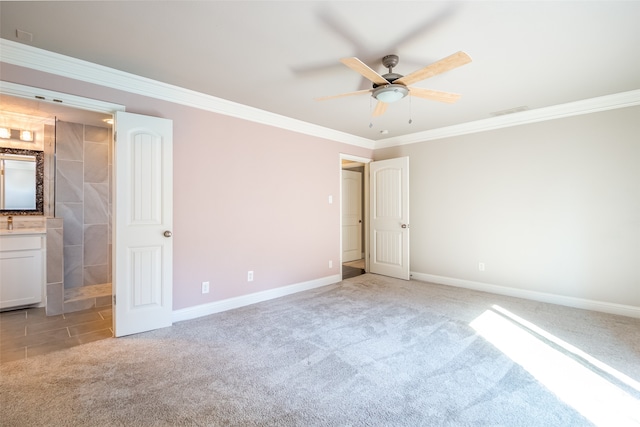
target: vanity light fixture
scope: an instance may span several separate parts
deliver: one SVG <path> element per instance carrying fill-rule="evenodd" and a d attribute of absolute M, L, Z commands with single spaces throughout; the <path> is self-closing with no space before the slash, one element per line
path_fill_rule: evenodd
<path fill-rule="evenodd" d="M 21 130 L 20 133 L 20 140 L 28 142 L 33 142 L 34 138 L 34 132 L 27 130 Z"/>
<path fill-rule="evenodd" d="M 26 142 L 34 142 L 35 136 L 35 132 L 30 130 L 19 129 L 13 129 L 6 127 L 0 127 L 0 138 L 5 139 L 9 139 L 20 140 Z"/>

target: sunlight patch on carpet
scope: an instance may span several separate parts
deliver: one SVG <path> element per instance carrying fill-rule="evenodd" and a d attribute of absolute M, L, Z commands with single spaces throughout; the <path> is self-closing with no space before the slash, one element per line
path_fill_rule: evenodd
<path fill-rule="evenodd" d="M 520 365 L 552 392 L 598 426 L 640 426 L 640 401 L 620 387 L 626 387 L 640 391 L 640 385 L 632 379 L 525 320 L 495 304 L 491 310 L 486 311 L 470 323 L 479 334 L 515 362 Z M 619 382 L 621 386 L 616 385 L 602 375 L 604 374 Z"/>

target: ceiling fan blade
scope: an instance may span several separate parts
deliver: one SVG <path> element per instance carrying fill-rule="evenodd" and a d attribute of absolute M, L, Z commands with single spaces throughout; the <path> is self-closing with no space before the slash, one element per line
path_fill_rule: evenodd
<path fill-rule="evenodd" d="M 472 61 L 471 57 L 462 50 L 447 57 L 394 81 L 394 83 L 408 86 L 419 81 L 426 79 L 466 64 Z"/>
<path fill-rule="evenodd" d="M 414 87 L 409 87 L 409 95 L 421 98 L 442 102 L 449 103 L 454 103 L 460 99 L 461 95 L 455 93 L 445 92 L 427 89 Z"/>
<path fill-rule="evenodd" d="M 351 57 L 339 60 L 344 64 L 353 70 L 357 72 L 372 82 L 379 85 L 385 85 L 389 83 L 386 79 L 365 64 L 356 57 Z"/>
<path fill-rule="evenodd" d="M 381 101 L 378 101 L 378 102 L 372 114 L 375 117 L 382 115 L 387 109 L 388 105 L 389 104 Z"/>
<path fill-rule="evenodd" d="M 369 93 L 372 91 L 369 89 L 365 90 L 363 90 L 351 92 L 335 95 L 328 96 L 317 98 L 316 99 L 317 101 L 321 101 L 331 99 L 344 97 Z"/>

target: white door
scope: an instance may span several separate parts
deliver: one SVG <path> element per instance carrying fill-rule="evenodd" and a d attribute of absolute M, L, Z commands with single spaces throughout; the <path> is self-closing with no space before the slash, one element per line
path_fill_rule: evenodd
<path fill-rule="evenodd" d="M 348 170 L 342 170 L 342 243 L 343 251 L 342 262 L 347 262 L 362 259 L 362 173 Z"/>
<path fill-rule="evenodd" d="M 371 218 L 370 233 L 371 248 L 370 253 L 370 272 L 402 279 L 409 280 L 410 276 L 409 253 L 409 157 L 404 157 L 370 163 L 370 177 L 371 201 L 370 214 Z"/>
<path fill-rule="evenodd" d="M 113 276 L 114 306 L 114 336 L 122 336 L 170 326 L 172 314 L 172 156 L 172 121 L 153 117 L 116 112 L 116 137 L 114 155 L 115 162 L 114 239 L 114 272 Z"/>

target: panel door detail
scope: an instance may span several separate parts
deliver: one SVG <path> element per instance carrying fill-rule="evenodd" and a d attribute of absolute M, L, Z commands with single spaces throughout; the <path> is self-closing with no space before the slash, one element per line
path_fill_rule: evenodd
<path fill-rule="evenodd" d="M 116 116 L 115 175 L 116 187 L 114 233 L 114 293 L 115 297 L 114 318 L 114 332 L 117 337 L 170 326 L 172 313 L 172 186 L 172 121 L 158 118 L 118 112 Z"/>
<path fill-rule="evenodd" d="M 409 280 L 410 276 L 409 249 L 409 157 L 374 162 L 370 163 L 371 203 L 371 230 L 370 271 L 374 273 Z"/>

